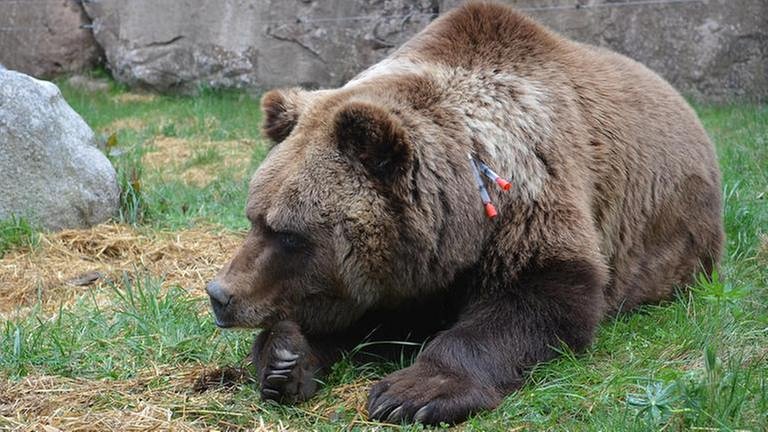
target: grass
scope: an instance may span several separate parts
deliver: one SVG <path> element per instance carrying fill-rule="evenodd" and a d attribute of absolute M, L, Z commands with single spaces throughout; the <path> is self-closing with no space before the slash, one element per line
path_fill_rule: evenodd
<path fill-rule="evenodd" d="M 37 243 L 37 233 L 35 227 L 23 218 L 13 216 L 5 220 L 0 220 L 0 259 L 8 251 L 15 248 L 28 247 L 34 247 Z"/>
<path fill-rule="evenodd" d="M 724 176 L 727 253 L 719 273 L 699 281 L 672 301 L 606 320 L 600 327 L 595 345 L 581 356 L 565 352 L 560 359 L 536 367 L 526 388 L 507 398 L 498 410 L 473 417 L 456 430 L 623 430 L 634 431 L 681 430 L 768 430 L 768 175 L 768 107 L 743 105 L 697 108 L 718 149 Z M 163 275 L 138 270 L 87 291 L 52 314 L 40 306 L 0 324 L 0 409 L 0 429 L 35 429 L 49 424 L 61 428 L 104 429 L 127 422 L 139 429 L 161 428 L 183 430 L 360 430 L 374 428 L 421 430 L 422 426 L 384 426 L 367 423 L 362 413 L 368 384 L 397 365 L 354 366 L 347 360 L 336 365 L 317 398 L 297 407 L 282 407 L 260 402 L 254 384 L 242 373 L 253 335 L 245 331 L 221 331 L 214 326 L 205 299 L 193 287 L 163 284 Z M 257 102 L 244 94 L 206 92 L 194 99 L 171 97 L 134 97 L 117 87 L 107 94 L 87 94 L 63 85 L 64 96 L 105 139 L 114 134 L 110 147 L 124 189 L 122 221 L 145 230 L 180 231 L 189 227 L 211 224 L 232 232 L 247 228 L 243 214 L 249 172 L 264 158 L 265 150 L 259 139 Z M 34 240 L 34 230 L 21 220 L 0 224 L 0 250 L 21 251 Z"/>
<path fill-rule="evenodd" d="M 120 181 L 123 191 L 121 220 L 127 223 L 148 225 L 152 227 L 178 229 L 205 222 L 220 224 L 231 229 L 243 229 L 248 226 L 242 215 L 246 197 L 248 176 L 266 155 L 266 148 L 260 139 L 260 112 L 258 100 L 244 93 L 221 91 L 204 91 L 197 97 L 133 95 L 115 84 L 109 93 L 86 93 L 61 82 L 60 86 L 66 99 L 101 136 L 110 149 L 110 157 L 120 173 Z M 234 141 L 245 142 L 248 151 L 240 151 L 230 156 L 237 158 L 237 168 L 224 164 L 225 157 L 215 145 L 225 145 Z M 212 180 L 203 184 L 187 181 L 182 177 L 164 178 L 166 173 L 182 174 L 194 167 L 208 167 L 206 174 Z M 146 166 L 145 157 L 158 152 L 164 157 L 156 166 Z M 192 158 L 174 157 L 173 151 L 181 147 L 186 148 L 194 154 Z"/>

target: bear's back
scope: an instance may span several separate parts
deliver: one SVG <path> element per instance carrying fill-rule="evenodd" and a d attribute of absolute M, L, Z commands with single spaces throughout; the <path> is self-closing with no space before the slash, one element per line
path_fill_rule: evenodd
<path fill-rule="evenodd" d="M 584 182 L 585 196 L 598 233 L 601 252 L 615 275 L 607 296 L 611 309 L 623 302 L 629 305 L 668 296 L 670 283 L 684 282 L 692 264 L 655 263 L 654 254 L 662 261 L 669 256 L 694 256 L 710 263 L 718 259 L 722 245 L 720 176 L 714 148 L 693 110 L 673 87 L 649 68 L 619 53 L 564 38 L 506 6 L 481 2 L 470 2 L 443 16 L 388 59 L 389 65 L 407 65 L 400 72 L 431 70 L 437 76 L 447 75 L 443 70 L 476 71 L 465 75 L 487 74 L 514 77 L 513 81 L 536 91 L 527 95 L 521 93 L 491 94 L 490 100 L 500 101 L 486 119 L 500 128 L 534 125 L 522 135 L 529 137 L 530 154 L 566 168 L 570 183 Z M 472 84 L 461 90 L 454 82 L 444 88 L 445 95 L 475 87 L 477 100 L 502 87 L 498 80 Z M 494 162 L 513 173 L 526 165 L 520 155 Z M 522 181 L 545 184 L 553 180 L 539 170 L 530 170 Z M 654 281 L 641 274 L 643 268 L 673 268 Z M 480 122 L 478 111 L 462 106 L 459 111 L 473 113 L 470 122 Z M 689 212 L 698 213 L 702 223 L 684 221 Z M 501 141 L 512 142 L 513 135 L 497 134 Z M 525 108 L 523 102 L 535 94 L 535 103 Z M 463 97 L 460 104 L 473 104 L 472 97 Z M 493 135 L 477 139 L 482 142 L 493 142 Z M 556 194 L 565 187 L 557 184 L 550 192 Z M 520 120 L 527 115 L 539 115 L 538 119 Z M 503 159 L 506 152 L 491 153 Z M 675 251 L 666 254 L 667 245 Z M 504 115 L 518 118 L 504 120 Z"/>

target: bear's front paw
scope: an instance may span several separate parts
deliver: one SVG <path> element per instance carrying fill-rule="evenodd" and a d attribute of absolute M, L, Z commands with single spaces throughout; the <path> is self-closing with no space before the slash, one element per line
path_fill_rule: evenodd
<path fill-rule="evenodd" d="M 369 418 L 390 423 L 415 422 L 430 424 L 446 423 L 451 424 L 463 421 L 472 413 L 493 408 L 499 404 L 501 396 L 495 389 L 479 385 L 463 374 L 447 371 L 417 362 L 412 366 L 391 374 L 373 386 L 369 394 L 368 407 Z"/>
<path fill-rule="evenodd" d="M 300 402 L 306 400 L 312 396 L 317 389 L 317 384 L 314 379 L 316 364 L 309 345 L 296 324 L 288 321 L 278 322 L 270 329 L 259 335 L 254 346 L 254 358 L 258 359 L 260 382 L 260 392 L 263 399 L 289 404 Z"/>

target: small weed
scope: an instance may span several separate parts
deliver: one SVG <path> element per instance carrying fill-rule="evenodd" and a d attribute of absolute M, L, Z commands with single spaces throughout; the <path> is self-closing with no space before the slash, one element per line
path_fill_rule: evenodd
<path fill-rule="evenodd" d="M 37 245 L 39 239 L 36 228 L 25 219 L 13 216 L 5 220 L 0 220 L 0 257 L 13 248 L 22 247 L 33 247 Z"/>
<path fill-rule="evenodd" d="M 135 225 L 144 222 L 146 211 L 146 202 L 143 189 L 143 167 L 139 152 L 134 151 L 124 153 L 118 159 L 113 158 L 118 175 L 118 179 L 120 190 L 120 201 L 119 220 L 124 223 Z"/>
<path fill-rule="evenodd" d="M 704 357 L 704 369 L 694 370 L 678 380 L 676 387 L 684 403 L 683 416 L 687 424 L 692 427 L 709 427 L 730 429 L 742 427 L 742 417 L 746 410 L 745 404 L 747 400 L 758 395 L 762 388 L 752 385 L 755 371 L 743 365 L 739 357 L 731 358 L 725 363 L 720 359 L 712 346 L 708 346 L 705 350 Z"/>
<path fill-rule="evenodd" d="M 723 280 L 716 269 L 710 276 L 703 273 L 698 274 L 696 288 L 699 294 L 706 300 L 724 304 L 735 305 L 747 295 L 747 290 L 743 285 L 737 284 L 730 280 Z"/>
<path fill-rule="evenodd" d="M 185 163 L 184 168 L 191 168 L 189 167 L 208 165 L 220 162 L 224 159 L 220 152 L 214 147 L 209 147 L 203 150 L 195 152 L 189 160 Z"/>
<path fill-rule="evenodd" d="M 177 137 L 178 135 L 175 124 L 171 122 L 172 123 L 167 123 L 163 125 L 162 124 L 161 131 L 160 131 L 163 136 L 168 137 Z"/>
<path fill-rule="evenodd" d="M 656 427 L 666 422 L 673 412 L 673 407 L 678 401 L 678 397 L 675 393 L 675 388 L 674 384 L 664 384 L 660 382 L 652 382 L 643 388 L 643 393 L 631 394 L 627 396 L 627 402 L 629 406 L 638 410 L 637 417 L 643 420 L 652 427 Z"/>
<path fill-rule="evenodd" d="M 651 429 L 655 429 L 666 424 L 679 424 L 686 429 L 705 429 L 709 428 L 729 430 L 745 426 L 742 420 L 744 413 L 749 411 L 747 401 L 751 399 L 765 399 L 765 395 L 759 396 L 765 389 L 765 376 L 760 380 L 755 380 L 753 368 L 745 367 L 739 359 L 730 359 L 726 366 L 718 356 L 714 347 L 708 344 L 704 352 L 704 367 L 692 370 L 672 382 L 653 381 L 642 388 L 642 392 L 627 395 L 626 399 L 628 406 L 635 410 L 637 418 Z"/>

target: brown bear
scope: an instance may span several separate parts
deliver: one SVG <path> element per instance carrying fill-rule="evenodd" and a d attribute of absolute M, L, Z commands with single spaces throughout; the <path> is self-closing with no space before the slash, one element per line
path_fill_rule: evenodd
<path fill-rule="evenodd" d="M 669 84 L 642 65 L 610 51 L 570 41 L 505 6 L 471 1 L 439 18 L 385 60 L 368 69 L 341 88 L 330 90 L 275 89 L 263 96 L 264 132 L 274 145 L 252 178 L 246 212 L 252 226 L 242 247 L 207 288 L 218 325 L 262 328 L 253 347 L 263 397 L 288 403 L 309 399 L 317 388 L 314 378 L 344 353 L 367 339 L 427 341 L 412 365 L 383 378 L 369 392 L 368 417 L 389 422 L 455 423 L 478 411 L 491 409 L 523 384 L 525 371 L 555 356 L 563 346 L 577 352 L 589 346 L 599 321 L 620 311 L 668 297 L 698 271 L 710 272 L 717 262 L 723 243 L 720 175 L 712 145 L 692 109 Z M 480 161 L 511 180 L 509 192 L 485 184 L 499 215 L 490 220 L 484 213 L 473 172 Z"/>

